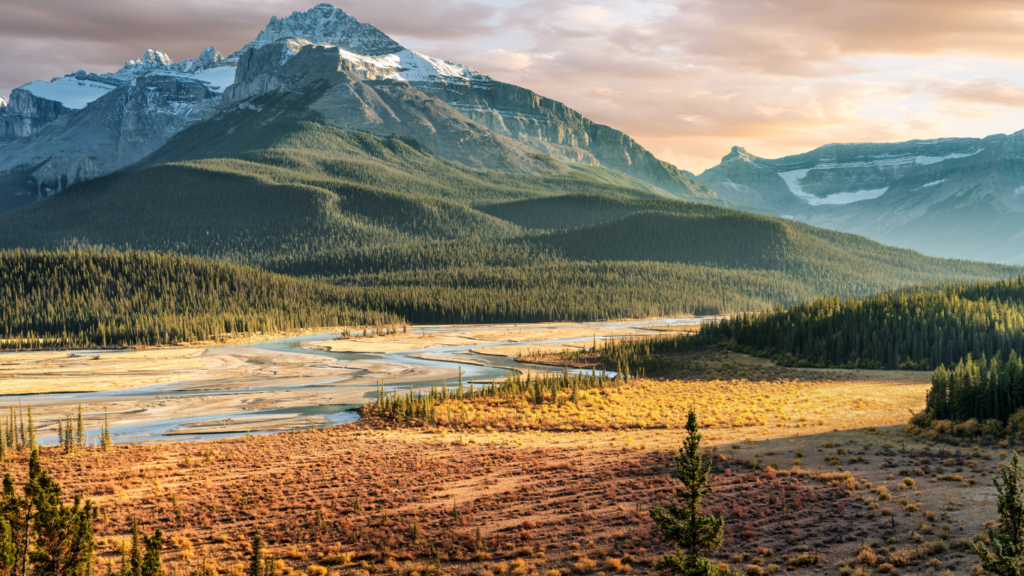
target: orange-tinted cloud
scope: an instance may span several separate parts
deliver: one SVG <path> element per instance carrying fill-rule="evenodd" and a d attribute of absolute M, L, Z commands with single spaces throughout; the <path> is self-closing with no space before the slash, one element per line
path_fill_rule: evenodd
<path fill-rule="evenodd" d="M 830 142 L 883 141 L 1006 132 L 1024 128 L 1024 2 L 1017 0 L 440 0 L 334 0 L 339 7 L 391 34 L 405 45 L 438 57 L 460 62 L 568 104 L 594 120 L 625 131 L 664 159 L 696 172 L 715 163 L 735 144 L 767 157 L 800 152 Z M 253 38 L 271 16 L 309 9 L 317 0 L 89 0 L 0 0 L 0 94 L 28 81 L 85 69 L 101 72 L 115 69 L 147 48 L 162 48 L 178 59 L 192 57 L 212 43 L 229 53 Z"/>

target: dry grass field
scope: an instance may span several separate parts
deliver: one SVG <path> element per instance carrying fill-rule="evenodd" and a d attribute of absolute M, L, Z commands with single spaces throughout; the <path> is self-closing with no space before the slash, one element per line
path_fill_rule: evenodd
<path fill-rule="evenodd" d="M 575 409 L 466 403 L 480 414 L 479 426 L 410 426 L 368 418 L 355 424 L 317 430 L 195 443 L 117 446 L 109 454 L 87 449 L 75 456 L 44 449 L 45 466 L 64 484 L 66 494 L 82 493 L 102 506 L 98 533 L 102 563 L 119 563 L 121 546 L 135 519 L 169 533 L 166 569 L 185 575 L 204 565 L 222 574 L 242 575 L 249 550 L 247 534 L 257 525 L 261 528 L 283 576 L 400 575 L 550 576 L 652 573 L 651 562 L 665 551 L 646 512 L 672 500 L 676 483 L 672 455 L 681 443 L 686 408 L 695 407 L 704 418 L 706 446 L 715 463 L 712 493 L 704 507 L 726 518 L 726 543 L 715 559 L 752 576 L 775 572 L 855 575 L 971 573 L 976 563 L 968 543 L 996 513 L 990 478 L 1010 448 L 924 444 L 902 433 L 902 422 L 923 404 L 926 374 L 779 369 L 722 351 L 693 357 L 687 369 L 700 375 L 673 374 L 664 380 L 636 379 L 619 389 L 587 392 Z M 23 458 L 5 464 L 13 472 L 23 474 Z M 524 415 L 507 423 L 514 409 Z"/>

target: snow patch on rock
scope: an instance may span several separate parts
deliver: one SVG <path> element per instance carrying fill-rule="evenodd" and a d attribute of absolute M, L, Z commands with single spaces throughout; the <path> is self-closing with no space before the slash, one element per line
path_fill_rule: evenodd
<path fill-rule="evenodd" d="M 939 157 L 923 156 L 919 156 L 915 157 L 915 163 L 923 165 L 929 165 L 951 159 L 955 159 L 969 157 L 979 153 L 985 149 L 980 149 L 974 152 L 965 154 L 961 153 L 954 153 Z"/>
<path fill-rule="evenodd" d="M 56 102 L 71 110 L 79 110 L 111 91 L 123 85 L 135 83 L 137 79 L 148 74 L 170 76 L 195 79 L 208 84 L 211 90 L 221 93 L 234 82 L 235 64 L 229 63 L 212 46 L 202 52 L 199 58 L 176 62 L 163 51 L 150 49 L 141 58 L 130 60 L 117 72 L 98 75 L 81 71 L 48 81 L 35 81 L 20 87 L 37 97 Z"/>
<path fill-rule="evenodd" d="M 887 191 L 889 187 L 878 189 L 839 193 L 823 197 L 814 196 L 803 191 L 800 181 L 812 169 L 801 169 L 778 173 L 794 196 L 813 206 L 828 205 L 840 205 L 878 198 Z"/>
<path fill-rule="evenodd" d="M 61 103 L 66 108 L 76 110 L 84 108 L 90 103 L 106 94 L 116 87 L 108 84 L 93 81 L 76 79 L 73 75 L 53 79 L 49 82 L 43 81 L 30 82 L 20 88 L 39 98 Z"/>

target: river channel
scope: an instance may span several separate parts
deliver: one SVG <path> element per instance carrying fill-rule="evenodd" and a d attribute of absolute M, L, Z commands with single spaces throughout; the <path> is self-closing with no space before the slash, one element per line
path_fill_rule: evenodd
<path fill-rule="evenodd" d="M 214 346 L 196 351 L 199 360 L 229 358 L 257 371 L 211 380 L 205 372 L 171 382 L 100 391 L 0 396 L 0 418 L 6 419 L 12 405 L 23 414 L 30 405 L 34 408 L 37 436 L 41 444 L 55 444 L 57 419 L 77 414 L 78 406 L 83 406 L 89 437 L 95 442 L 106 411 L 114 442 L 184 441 L 278 432 L 283 430 L 335 425 L 358 420 L 357 407 L 376 398 L 378 382 L 388 392 L 456 384 L 504 379 L 512 369 L 542 372 L 562 369 L 516 363 L 511 356 L 501 354 L 503 348 L 518 349 L 580 341 L 580 331 L 595 331 L 594 340 L 640 334 L 653 334 L 658 327 L 700 324 L 705 318 L 692 317 L 620 322 L 545 324 L 542 329 L 531 328 L 531 341 L 477 343 L 376 353 L 329 351 L 310 344 L 334 340 L 338 334 L 324 333 L 274 340 L 243 346 Z M 475 332 L 495 331 L 496 325 L 473 326 L 435 326 L 410 328 L 409 333 L 433 336 L 455 334 L 471 339 Z M 67 362 L 116 359 L 116 351 L 81 350 L 67 354 Z M 289 372 L 290 366 L 276 362 L 312 363 L 316 367 L 304 372 Z M 566 338 L 570 326 L 575 337 Z M 0 354 L 0 364 L 10 354 Z M 389 370 L 375 372 L 382 365 Z"/>

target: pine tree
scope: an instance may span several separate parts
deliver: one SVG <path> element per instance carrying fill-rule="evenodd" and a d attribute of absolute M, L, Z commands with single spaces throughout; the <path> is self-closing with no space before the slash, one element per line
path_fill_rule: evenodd
<path fill-rule="evenodd" d="M 35 428 L 33 419 L 31 406 L 28 406 L 27 413 L 27 426 L 28 446 L 30 450 L 35 450 L 37 446 L 35 434 Z"/>
<path fill-rule="evenodd" d="M 145 553 L 142 560 L 139 573 L 143 576 L 163 576 L 161 559 L 161 555 L 163 548 L 163 534 L 161 529 L 157 528 L 153 535 L 145 538 Z"/>
<path fill-rule="evenodd" d="M 675 546 L 675 552 L 659 559 L 654 565 L 657 570 L 676 576 L 717 576 L 729 573 L 707 558 L 706 554 L 721 547 L 724 534 L 724 521 L 712 515 L 703 515 L 700 503 L 702 498 L 713 491 L 708 482 L 710 475 L 710 463 L 705 465 L 699 450 L 701 438 L 698 428 L 696 414 L 691 409 L 685 429 L 689 432 L 684 445 L 676 459 L 677 474 L 684 487 L 675 489 L 677 498 L 683 502 L 683 506 L 672 504 L 665 508 L 651 509 L 651 516 L 658 528 L 664 541 Z"/>
<path fill-rule="evenodd" d="M 86 439 L 86 434 L 84 424 L 82 409 L 81 405 L 79 405 L 78 410 L 76 432 L 76 438 L 78 447 L 84 447 Z"/>
<path fill-rule="evenodd" d="M 24 496 L 18 496 L 11 475 L 6 473 L 3 481 L 2 504 L 0 508 L 0 573 L 84 575 L 91 563 L 95 547 L 93 525 L 97 516 L 97 511 L 88 500 L 83 506 L 80 497 L 76 496 L 73 505 L 66 504 L 61 496 L 61 487 L 41 467 L 38 449 L 30 455 L 28 480 L 23 488 Z"/>
<path fill-rule="evenodd" d="M 250 567 L 248 572 L 248 576 L 265 576 L 265 564 L 263 554 L 263 541 L 261 533 L 257 525 L 253 530 L 251 544 L 251 556 Z"/>
<path fill-rule="evenodd" d="M 22 411 L 20 401 L 19 403 L 18 415 L 19 417 L 19 429 L 18 433 L 19 441 L 19 447 L 25 447 L 27 444 L 27 440 L 25 427 L 24 416 Z"/>
<path fill-rule="evenodd" d="M 104 452 L 108 452 L 112 446 L 112 440 L 109 427 L 109 421 L 107 411 L 104 407 L 104 420 L 101 441 L 102 448 Z"/>
<path fill-rule="evenodd" d="M 14 407 L 13 404 L 10 408 L 10 412 L 8 418 L 8 446 L 15 450 L 19 447 L 17 445 L 16 424 Z"/>
<path fill-rule="evenodd" d="M 130 576 L 142 576 L 143 555 L 141 534 L 139 525 L 137 520 L 133 522 L 132 533 L 132 547 L 130 552 L 129 561 Z"/>
<path fill-rule="evenodd" d="M 63 424 L 63 420 L 58 417 L 58 435 L 59 445 L 62 451 L 66 453 L 67 448 L 65 440 L 65 434 Z"/>
<path fill-rule="evenodd" d="M 981 560 L 982 569 L 998 576 L 1024 576 L 1024 495 L 1022 495 L 1021 478 L 1024 471 L 1021 466 L 1019 455 L 1014 451 L 1010 466 L 1000 466 L 1003 483 L 1001 487 L 997 479 L 992 479 L 997 491 L 997 506 L 999 521 L 996 529 L 988 528 L 988 534 L 992 544 L 992 552 L 981 542 L 975 542 L 974 547 Z"/>

